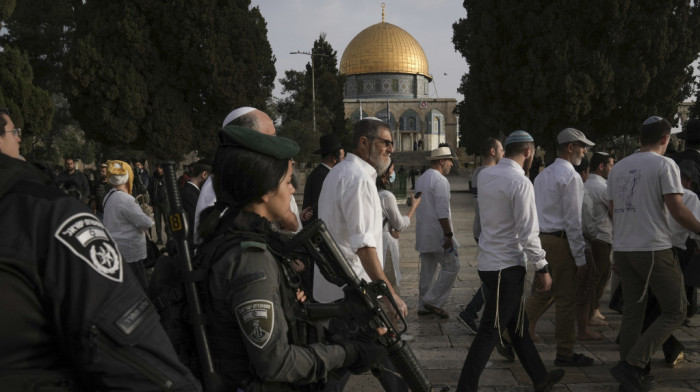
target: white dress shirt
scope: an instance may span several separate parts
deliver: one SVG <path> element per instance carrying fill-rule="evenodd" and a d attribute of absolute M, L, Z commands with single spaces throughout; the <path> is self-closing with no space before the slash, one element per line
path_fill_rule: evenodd
<path fill-rule="evenodd" d="M 495 166 L 484 168 L 479 175 L 479 210 L 482 231 L 479 238 L 478 271 L 496 271 L 518 265 L 525 267 L 528 260 L 539 270 L 548 264 L 539 237 L 539 227 L 533 187 L 519 163 L 507 158 L 502 158 Z"/>
<path fill-rule="evenodd" d="M 535 179 L 534 186 L 538 220 L 541 233 L 548 233 L 560 231 L 566 231 L 569 246 L 577 266 L 582 266 L 586 264 L 585 255 L 585 243 L 582 232 L 582 216 L 581 218 L 584 190 L 583 181 L 570 162 L 558 157 L 553 163 L 542 171 Z"/>
<path fill-rule="evenodd" d="M 667 211 L 667 217 L 673 246 L 681 249 L 686 250 L 686 240 L 690 237 L 694 239 L 700 238 L 699 236 L 681 225 L 671 216 L 670 212 Z M 684 192 L 682 198 L 684 204 L 692 213 L 696 219 L 700 220 L 700 202 L 697 195 L 690 190 L 684 188 Z"/>
<path fill-rule="evenodd" d="M 194 230 L 193 235 L 193 242 L 196 244 L 200 244 L 202 240 L 198 235 L 198 228 L 200 223 L 200 219 L 199 215 L 206 208 L 214 205 L 216 201 L 216 196 L 213 187 L 213 174 L 209 175 L 202 186 L 198 199 L 195 211 L 194 223 L 194 227 L 190 229 Z"/>
<path fill-rule="evenodd" d="M 421 253 L 436 252 L 443 252 L 444 250 L 442 246 L 445 239 L 445 234 L 441 225 L 439 219 L 450 219 L 450 230 L 453 231 L 451 219 L 450 198 L 450 186 L 446 177 L 435 169 L 430 168 L 419 177 L 416 181 L 415 192 L 422 192 L 420 205 L 416 208 L 416 242 L 415 249 Z M 453 244 L 456 249 L 458 244 L 453 236 Z"/>
<path fill-rule="evenodd" d="M 401 214 L 399 210 L 395 196 L 390 191 L 383 189 L 378 192 L 382 206 L 383 224 L 383 247 L 382 254 L 386 255 L 387 250 L 390 252 L 392 264 L 394 268 L 397 286 L 400 284 L 401 275 L 399 266 L 400 262 L 399 239 L 392 237 L 389 230 L 392 228 L 396 231 L 400 232 L 410 225 L 410 218 Z"/>
<path fill-rule="evenodd" d="M 319 198 L 318 215 L 326 224 L 330 233 L 338 244 L 341 251 L 360 279 L 371 281 L 356 253 L 359 249 L 367 247 L 375 248 L 380 262 L 383 268 L 382 235 L 382 209 L 376 186 L 377 173 L 375 168 L 356 155 L 348 153 L 345 159 L 334 167 L 325 178 Z M 344 294 L 339 287 L 327 282 L 316 266 L 315 268 L 314 285 L 313 295 L 318 302 L 328 302 L 343 298 Z"/>
<path fill-rule="evenodd" d="M 611 245 L 613 241 L 613 229 L 612 218 L 610 218 L 607 194 L 607 180 L 598 174 L 591 173 L 588 179 L 584 184 L 585 189 L 582 214 L 584 234 L 587 238 L 601 240 Z"/>

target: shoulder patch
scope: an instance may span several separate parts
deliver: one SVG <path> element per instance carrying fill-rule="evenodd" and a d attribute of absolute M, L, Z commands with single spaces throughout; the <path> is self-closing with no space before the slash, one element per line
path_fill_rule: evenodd
<path fill-rule="evenodd" d="M 260 349 L 264 348 L 270 339 L 274 328 L 274 307 L 271 301 L 256 299 L 241 304 L 234 310 L 243 334 L 250 343 Z"/>
<path fill-rule="evenodd" d="M 102 276 L 117 282 L 123 282 L 123 269 L 122 256 L 117 250 L 115 243 L 99 219 L 91 214 L 82 212 L 75 214 L 66 219 L 59 227 L 54 236 L 60 241 L 74 254 L 83 260 Z"/>

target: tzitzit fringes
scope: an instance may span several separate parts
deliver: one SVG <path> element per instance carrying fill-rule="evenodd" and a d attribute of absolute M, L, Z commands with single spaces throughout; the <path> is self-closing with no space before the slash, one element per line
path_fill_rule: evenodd
<path fill-rule="evenodd" d="M 647 292 L 649 285 L 650 279 L 653 269 L 655 260 L 655 256 L 654 251 L 651 251 L 652 258 L 651 259 L 651 263 L 645 283 L 642 293 L 637 303 L 642 303 Z"/>
<path fill-rule="evenodd" d="M 524 293 L 521 293 L 519 310 L 518 313 L 518 318 L 515 332 L 522 338 L 524 333 L 525 313 L 524 306 L 525 298 L 523 294 Z"/>
<path fill-rule="evenodd" d="M 496 304 L 496 309 L 494 322 L 494 326 L 498 332 L 500 344 L 503 345 L 503 341 L 502 336 L 500 325 L 500 294 L 501 274 L 502 270 L 499 270 L 498 274 Z"/>

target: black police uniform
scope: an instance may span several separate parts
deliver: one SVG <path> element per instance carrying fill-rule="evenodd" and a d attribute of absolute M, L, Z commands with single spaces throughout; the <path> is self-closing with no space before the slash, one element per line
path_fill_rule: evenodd
<path fill-rule="evenodd" d="M 199 391 L 201 387 L 188 370 L 179 362 L 167 336 L 159 325 L 157 313 L 129 269 L 124 267 L 123 261 L 112 239 L 102 224 L 84 205 L 47 183 L 46 178 L 32 165 L 0 154 L 0 221 L 3 227 L 0 231 L 0 351 L 0 390 L 98 391 L 106 390 L 157 391 Z"/>
<path fill-rule="evenodd" d="M 272 231 L 269 221 L 252 212 L 242 211 L 237 214 L 230 212 L 224 216 L 219 224 L 219 233 L 229 230 L 256 234 L 263 239 L 257 241 L 244 238 L 213 262 L 208 281 L 213 314 L 209 335 L 214 363 L 221 375 L 227 390 L 296 390 L 298 385 L 313 385 L 325 380 L 328 371 L 341 367 L 346 359 L 346 352 L 342 346 L 333 344 L 306 344 L 297 327 L 304 322 L 300 312 L 301 306 L 297 300 L 292 269 L 273 253 L 264 240 Z M 208 253 L 211 242 L 205 241 L 199 252 Z"/>

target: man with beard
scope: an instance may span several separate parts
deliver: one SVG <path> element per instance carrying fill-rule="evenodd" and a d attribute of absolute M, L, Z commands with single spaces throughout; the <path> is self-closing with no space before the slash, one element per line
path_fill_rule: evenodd
<path fill-rule="evenodd" d="M 89 183 L 86 176 L 79 170 L 75 166 L 74 158 L 65 158 L 64 163 L 66 170 L 58 177 L 58 181 L 62 184 L 66 192 L 70 194 L 85 204 L 89 201 L 90 191 Z"/>
<path fill-rule="evenodd" d="M 376 178 L 387 170 L 390 163 L 389 157 L 393 151 L 393 141 L 388 124 L 376 118 L 370 117 L 356 122 L 353 132 L 353 151 L 330 171 L 323 184 L 318 204 L 318 215 L 326 224 L 330 233 L 337 242 L 341 251 L 359 278 L 367 281 L 388 280 L 383 271 L 383 252 L 377 251 L 382 248 L 382 209 L 376 185 Z M 316 265 L 313 283 L 313 298 L 320 302 L 331 302 L 344 297 L 343 290 L 327 281 Z M 388 372 L 382 371 L 378 378 L 386 390 L 407 390 L 405 383 L 395 378 Z M 349 372 L 345 371 L 329 375 L 329 380 L 326 390 L 342 390 L 349 377 Z M 402 314 L 407 316 L 407 306 L 390 285 L 388 286 Z M 334 319 L 330 327 L 333 332 L 341 335 L 346 333 L 344 325 L 333 325 Z M 391 363 L 387 360 L 381 362 L 384 368 L 392 369 Z"/>
<path fill-rule="evenodd" d="M 529 335 L 524 330 L 528 324 L 522 306 L 524 281 L 527 275 L 527 260 L 536 268 L 536 279 L 542 282 L 542 291 L 548 291 L 552 285 L 547 262 L 538 236 L 539 228 L 532 184 L 525 174 L 532 162 L 535 151 L 534 139 L 526 131 L 515 131 L 508 136 L 505 145 L 505 157 L 495 165 L 484 169 L 479 176 L 480 212 L 482 218 L 481 233 L 479 240 L 478 271 L 486 301 L 484 311 L 478 331 L 471 345 L 460 376 L 458 391 L 477 391 L 479 379 L 493 349 L 503 338 L 502 333 L 507 329 L 519 359 L 534 385 L 536 391 L 546 391 L 563 378 L 564 372 L 561 368 L 548 373 Z"/>
<path fill-rule="evenodd" d="M 584 187 L 581 176 L 575 171 L 574 166 L 580 165 L 587 148 L 595 145 L 579 130 L 572 128 L 566 128 L 557 135 L 557 159 L 537 176 L 534 183 L 535 195 L 542 247 L 546 251 L 553 279 L 552 291 L 534 290 L 526 302 L 526 312 L 530 321 L 529 332 L 534 341 L 535 323 L 553 302 L 556 307 L 555 318 L 555 338 L 557 345 L 557 353 L 555 361 L 556 366 L 589 366 L 593 364 L 593 359 L 584 355 L 573 352 L 576 330 L 576 281 L 586 275 L 585 243 L 582 231 L 582 210 Z"/>
<path fill-rule="evenodd" d="M 101 221 L 102 217 L 103 219 L 104 210 L 102 202 L 104 196 L 110 188 L 109 184 L 107 181 L 107 166 L 105 162 L 100 165 L 99 178 L 95 180 L 95 183 L 93 187 L 91 200 L 90 204 L 91 208 Z"/>
<path fill-rule="evenodd" d="M 416 212 L 416 243 L 415 248 L 420 254 L 421 266 L 419 284 L 418 315 L 435 314 L 444 319 L 449 318 L 449 313 L 443 309 L 451 291 L 460 266 L 457 251 L 459 245 L 453 235 L 451 220 L 450 197 L 450 186 L 446 176 L 453 166 L 453 156 L 449 146 L 441 144 L 438 148 L 432 151 L 430 156 L 431 166 L 416 182 L 416 193 L 421 193 L 421 203 Z M 436 278 L 437 265 L 442 268 Z"/>

